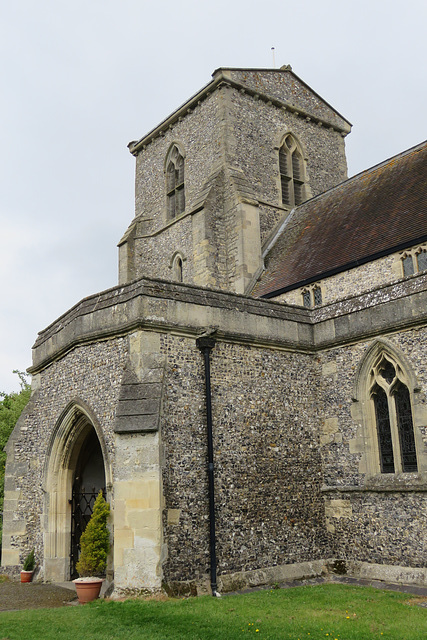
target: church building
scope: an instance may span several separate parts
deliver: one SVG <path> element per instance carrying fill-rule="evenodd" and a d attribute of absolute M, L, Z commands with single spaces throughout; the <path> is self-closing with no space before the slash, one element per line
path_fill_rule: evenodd
<path fill-rule="evenodd" d="M 62 582 L 76 576 L 80 534 L 89 519 L 94 498 L 101 488 L 111 506 L 111 550 L 107 575 L 116 596 L 164 590 L 172 594 L 212 593 L 340 573 L 359 578 L 427 585 L 427 143 L 421 144 L 348 179 L 344 146 L 352 125 L 288 67 L 277 69 L 217 69 L 209 83 L 146 135 L 128 145 L 136 161 L 135 215 L 119 243 L 119 285 L 82 300 L 38 334 L 33 350 L 32 395 L 8 442 L 1 570 L 14 574 L 31 548 L 35 548 L 41 580 Z"/>

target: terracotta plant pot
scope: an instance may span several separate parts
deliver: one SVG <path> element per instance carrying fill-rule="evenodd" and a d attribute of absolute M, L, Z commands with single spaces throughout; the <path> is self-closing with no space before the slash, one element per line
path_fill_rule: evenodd
<path fill-rule="evenodd" d="M 92 601 L 98 598 L 102 585 L 103 579 L 97 578 L 79 578 L 73 581 L 75 583 L 78 600 L 80 604 L 84 604 Z"/>
<path fill-rule="evenodd" d="M 21 570 L 20 575 L 20 579 L 21 583 L 27 583 L 31 582 L 33 574 L 33 571 L 29 571 Z"/>

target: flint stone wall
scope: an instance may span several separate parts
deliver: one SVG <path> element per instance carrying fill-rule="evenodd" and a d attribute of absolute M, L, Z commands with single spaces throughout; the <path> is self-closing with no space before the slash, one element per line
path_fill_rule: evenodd
<path fill-rule="evenodd" d="M 427 517 L 427 476 L 426 471 L 427 449 L 427 369 L 425 358 L 426 328 L 416 328 L 382 336 L 384 345 L 395 348 L 403 365 L 408 364 L 412 371 L 406 370 L 406 375 L 413 374 L 417 380 L 412 407 L 415 433 L 418 437 L 418 473 L 371 475 L 367 459 L 370 454 L 365 445 L 370 435 L 361 415 L 368 403 L 368 398 L 355 397 L 358 369 L 373 341 L 362 341 L 357 344 L 329 350 L 321 355 L 320 404 L 324 407 L 320 435 L 320 447 L 324 480 L 323 490 L 327 527 L 330 534 L 332 555 L 345 561 L 348 567 L 355 562 L 425 568 L 427 539 L 423 524 Z"/>
<path fill-rule="evenodd" d="M 376 260 L 349 270 L 344 271 L 328 278 L 321 279 L 316 283 L 321 287 L 322 295 L 322 305 L 330 304 L 348 297 L 357 296 L 382 286 L 386 286 L 403 279 L 402 263 L 399 252 Z M 303 288 L 298 288 L 280 295 L 275 300 L 290 304 L 303 306 Z"/>
<path fill-rule="evenodd" d="M 258 577 L 284 565 L 313 562 L 313 571 L 322 571 L 322 559 L 335 556 L 349 561 L 425 568 L 425 482 L 421 476 L 399 483 L 384 477 L 382 486 L 370 486 L 360 464 L 364 451 L 354 446 L 361 423 L 351 412 L 357 368 L 374 338 L 385 335 L 412 365 L 419 387 L 417 403 L 425 405 L 427 374 L 424 358 L 427 278 L 421 275 L 311 312 L 266 301 L 147 279 L 85 299 L 38 336 L 33 367 L 37 388 L 8 445 L 8 519 L 5 533 L 12 549 L 21 554 L 33 545 L 42 557 L 43 500 L 42 477 L 48 442 L 59 414 L 76 395 L 91 407 L 103 430 L 113 471 L 113 515 L 115 530 L 119 528 L 117 570 L 123 588 L 133 580 L 133 571 L 149 555 L 153 573 L 145 578 L 151 589 L 164 583 L 203 582 L 208 570 L 208 516 L 203 362 L 195 340 L 209 327 L 216 330 L 217 343 L 211 355 L 216 489 L 218 569 L 224 580 L 231 575 Z M 159 433 L 114 434 L 122 386 L 130 385 L 129 362 L 140 377 L 138 384 L 146 383 L 154 369 L 163 373 Z M 140 494 L 130 475 L 133 466 L 143 476 L 147 493 Z M 160 463 L 161 479 L 155 480 L 152 470 Z M 159 453 L 146 449 L 149 437 Z M 120 466 L 116 465 L 116 449 L 120 442 Z M 116 492 L 125 506 L 118 508 Z M 393 522 L 398 523 L 393 539 Z"/>
<path fill-rule="evenodd" d="M 84 403 L 90 408 L 102 429 L 110 463 L 114 466 L 115 448 L 114 428 L 115 408 L 119 392 L 126 351 L 124 337 L 75 348 L 61 359 L 52 363 L 33 379 L 33 391 L 30 401 L 18 422 L 7 445 L 7 464 L 5 480 L 5 503 L 2 565 L 18 565 L 33 547 L 40 562 L 44 555 L 43 529 L 46 509 L 45 500 L 45 488 L 47 457 L 56 425 L 61 415 L 69 404 L 77 400 Z M 5 548 L 10 550 L 5 557 Z"/>
<path fill-rule="evenodd" d="M 211 353 L 211 376 L 213 410 L 218 571 L 219 575 L 323 558 L 327 555 L 328 545 L 320 487 L 323 483 L 318 444 L 317 382 L 319 371 L 311 356 L 278 352 L 220 342 Z M 167 352 L 169 373 L 164 409 L 162 439 L 165 452 L 163 482 L 165 501 L 164 528 L 169 556 L 163 567 L 165 582 L 171 583 L 185 579 L 200 580 L 208 573 L 209 563 L 206 439 L 203 360 L 193 341 L 168 335 L 162 341 Z"/>
<path fill-rule="evenodd" d="M 301 145 L 306 163 L 307 182 L 310 189 L 308 197 L 317 195 L 338 184 L 347 178 L 347 168 L 344 141 L 340 133 L 306 120 L 291 112 L 280 109 L 273 105 L 237 91 L 230 91 L 231 113 L 232 117 L 227 147 L 230 160 L 242 169 L 246 179 L 253 187 L 257 199 L 270 204 L 281 204 L 281 192 L 279 174 L 278 149 L 285 133 L 292 132 Z"/>
<path fill-rule="evenodd" d="M 289 67 L 289 71 L 282 74 L 277 74 L 277 72 L 262 71 L 258 69 L 230 69 L 225 72 L 230 78 L 253 90 L 285 101 L 304 110 L 313 116 L 323 119 L 330 124 L 343 129 L 349 131 L 349 123 L 322 98 L 318 95 L 303 81 L 294 74 Z"/>

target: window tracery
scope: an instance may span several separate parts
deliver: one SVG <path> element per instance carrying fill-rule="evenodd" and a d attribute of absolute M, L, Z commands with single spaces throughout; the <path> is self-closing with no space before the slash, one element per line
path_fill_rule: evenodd
<path fill-rule="evenodd" d="M 414 249 L 406 251 L 401 254 L 401 258 L 403 273 L 405 277 L 421 271 L 427 270 L 427 246 L 421 246 Z"/>
<path fill-rule="evenodd" d="M 374 364 L 370 372 L 369 393 L 373 405 L 380 467 L 381 473 L 417 472 L 418 468 L 410 393 L 404 372 L 397 362 L 393 360 L 389 354 L 381 353 Z"/>
<path fill-rule="evenodd" d="M 323 298 L 322 297 L 322 288 L 317 284 L 313 284 L 315 285 L 310 285 L 301 291 L 303 303 L 303 306 L 307 308 L 312 308 L 316 306 L 321 306 Z"/>

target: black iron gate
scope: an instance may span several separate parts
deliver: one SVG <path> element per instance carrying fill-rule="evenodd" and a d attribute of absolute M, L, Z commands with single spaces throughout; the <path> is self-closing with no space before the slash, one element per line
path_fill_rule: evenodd
<path fill-rule="evenodd" d="M 77 577 L 76 564 L 79 558 L 80 552 L 80 538 L 87 525 L 93 511 L 93 506 L 99 491 L 93 487 L 91 491 L 86 491 L 84 487 L 81 487 L 77 480 L 73 485 L 71 505 L 72 503 L 71 536 L 70 567 L 70 578 L 71 580 Z M 105 489 L 101 489 L 105 499 Z"/>

